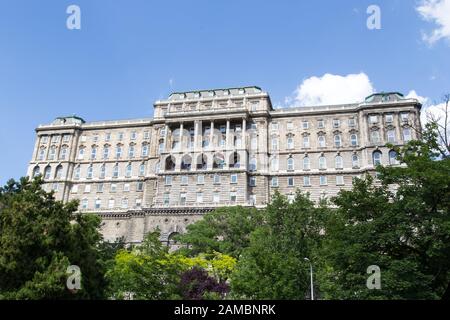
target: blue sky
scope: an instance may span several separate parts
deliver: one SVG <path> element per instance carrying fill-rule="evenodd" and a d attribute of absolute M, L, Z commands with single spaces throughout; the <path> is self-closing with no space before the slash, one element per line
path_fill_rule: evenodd
<path fill-rule="evenodd" d="M 424 0 L 269 1 L 205 0 L 198 1 L 98 0 L 27 0 L 0 0 L 0 142 L 2 153 L 0 157 L 0 183 L 24 175 L 33 149 L 35 134 L 34 129 L 38 124 L 51 122 L 56 116 L 76 114 L 88 121 L 145 117 L 152 116 L 152 103 L 174 91 L 252 85 L 258 85 L 270 93 L 274 104 L 284 104 L 287 97 L 295 100 L 295 92 L 306 79 L 328 74 L 343 76 L 364 73 L 376 91 L 396 90 L 406 94 L 413 89 L 421 96 L 436 102 L 445 93 L 450 91 L 450 41 L 445 36 L 431 44 L 424 40 L 423 34 L 430 34 L 437 27 L 432 18 L 426 22 L 416 9 Z M 67 30 L 66 25 L 66 7 L 76 3 L 81 9 L 81 30 Z M 381 7 L 381 30 L 369 30 L 366 26 L 367 15 L 366 10 L 371 3 Z"/>

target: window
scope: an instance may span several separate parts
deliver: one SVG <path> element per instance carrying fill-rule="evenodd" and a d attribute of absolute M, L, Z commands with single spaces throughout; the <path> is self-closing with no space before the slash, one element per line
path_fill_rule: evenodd
<path fill-rule="evenodd" d="M 95 209 L 100 209 L 101 207 L 101 200 L 100 199 L 96 199 L 95 202 Z"/>
<path fill-rule="evenodd" d="M 411 129 L 409 128 L 404 128 L 403 131 L 403 138 L 404 142 L 408 142 L 412 140 Z"/>
<path fill-rule="evenodd" d="M 71 193 L 75 194 L 78 193 L 78 185 L 73 185 L 71 189 Z"/>
<path fill-rule="evenodd" d="M 94 145 L 91 149 L 91 160 L 92 160 L 96 159 L 97 151 L 97 147 L 95 146 Z"/>
<path fill-rule="evenodd" d="M 322 148 L 326 147 L 326 140 L 324 135 L 320 135 L 319 137 L 318 135 L 318 143 L 320 148 Z"/>
<path fill-rule="evenodd" d="M 382 153 L 380 151 L 377 151 L 373 152 L 373 164 L 374 166 L 381 165 L 382 161 Z"/>
<path fill-rule="evenodd" d="M 104 184 L 103 183 L 99 183 L 98 185 L 97 183 L 97 191 L 98 193 L 102 193 L 104 188 Z"/>
<path fill-rule="evenodd" d="M 257 170 L 257 163 L 256 158 L 251 158 L 249 162 L 249 171 L 253 171 L 252 172 Z"/>
<path fill-rule="evenodd" d="M 376 115 L 370 115 L 369 118 L 369 122 L 370 124 L 374 124 L 378 123 L 378 116 Z"/>
<path fill-rule="evenodd" d="M 122 201 L 121 205 L 122 209 L 127 209 L 128 207 L 128 200 L 127 198 L 123 198 Z"/>
<path fill-rule="evenodd" d="M 113 193 L 115 193 L 117 190 L 117 184 L 113 183 L 112 183 L 110 187 L 110 191 Z"/>
<path fill-rule="evenodd" d="M 220 193 L 218 192 L 214 192 L 213 195 L 213 202 L 215 203 L 219 203 L 220 201 Z"/>
<path fill-rule="evenodd" d="M 55 178 L 58 179 L 62 179 L 63 177 L 63 168 L 60 164 L 56 169 Z"/>
<path fill-rule="evenodd" d="M 180 193 L 180 205 L 185 205 L 186 203 L 186 197 L 187 197 L 186 193 L 182 192 L 184 193 Z"/>
<path fill-rule="evenodd" d="M 82 210 L 86 210 L 88 207 L 88 199 L 82 199 L 81 204 L 81 208 Z"/>
<path fill-rule="evenodd" d="M 230 202 L 232 203 L 236 203 L 237 199 L 237 194 L 234 190 L 233 192 L 230 192 Z"/>
<path fill-rule="evenodd" d="M 188 176 L 181 176 L 181 185 L 188 185 Z"/>
<path fill-rule="evenodd" d="M 198 175 L 197 178 L 197 184 L 204 184 L 205 180 L 205 176 L 203 175 Z"/>
<path fill-rule="evenodd" d="M 303 146 L 304 148 L 308 148 L 310 147 L 310 143 L 309 136 L 304 136 L 303 139 Z"/>
<path fill-rule="evenodd" d="M 309 129 L 309 122 L 307 121 L 303 121 L 302 124 L 303 129 L 305 130 Z"/>
<path fill-rule="evenodd" d="M 294 178 L 292 177 L 288 177 L 287 179 L 287 183 L 288 187 L 294 187 Z"/>
<path fill-rule="evenodd" d="M 220 175 L 216 174 L 215 174 L 213 178 L 213 183 L 216 184 L 220 184 L 221 178 L 220 180 Z"/>
<path fill-rule="evenodd" d="M 165 179 L 165 185 L 169 186 L 172 185 L 172 176 L 166 176 Z"/>
<path fill-rule="evenodd" d="M 43 142 L 44 144 L 48 142 L 48 136 L 42 136 L 41 140 L 42 144 Z"/>
<path fill-rule="evenodd" d="M 126 168 L 126 175 L 125 173 L 126 178 L 130 178 L 132 175 L 132 165 L 130 164 L 128 164 Z"/>
<path fill-rule="evenodd" d="M 396 151 L 392 150 L 389 153 L 389 163 L 392 165 L 397 165 L 399 163 L 397 159 L 397 155 Z"/>
<path fill-rule="evenodd" d="M 60 140 L 60 136 L 52 136 L 51 142 L 54 143 L 58 143 Z"/>
<path fill-rule="evenodd" d="M 271 163 L 271 170 L 274 171 L 278 171 L 279 169 L 279 162 L 277 157 L 273 157 L 275 158 L 272 158 Z"/>
<path fill-rule="evenodd" d="M 250 195 L 249 196 L 249 201 L 251 205 L 256 205 L 256 195 L 252 194 Z"/>
<path fill-rule="evenodd" d="M 130 184 L 129 183 L 125 183 L 123 187 L 123 191 L 125 192 L 129 192 L 130 190 Z"/>
<path fill-rule="evenodd" d="M 251 187 L 255 187 L 256 185 L 256 177 L 252 176 L 250 177 L 249 178 L 249 186 Z"/>
<path fill-rule="evenodd" d="M 38 159 L 39 161 L 43 161 L 45 156 L 46 150 L 46 148 L 44 147 L 42 148 L 40 148 L 39 153 Z"/>
<path fill-rule="evenodd" d="M 272 123 L 271 128 L 274 132 L 275 131 L 279 130 L 279 124 L 277 123 Z"/>
<path fill-rule="evenodd" d="M 318 120 L 317 126 L 319 129 L 323 129 L 325 126 L 325 121 L 323 120 Z"/>
<path fill-rule="evenodd" d="M 356 122 L 355 118 L 349 118 L 348 121 L 348 126 L 352 128 L 356 126 Z"/>
<path fill-rule="evenodd" d="M 91 186 L 92 185 L 89 184 L 85 185 L 84 192 L 85 193 L 90 193 L 91 191 Z"/>
<path fill-rule="evenodd" d="M 70 141 L 70 135 L 63 135 L 63 142 L 67 143 L 68 142 Z"/>
<path fill-rule="evenodd" d="M 160 141 L 159 144 L 158 149 L 158 153 L 160 154 L 164 152 L 164 150 L 165 146 L 164 141 Z"/>
<path fill-rule="evenodd" d="M 380 141 L 380 135 L 378 130 L 376 130 L 371 132 L 371 139 L 372 143 L 379 143 Z"/>
<path fill-rule="evenodd" d="M 141 177 L 145 176 L 145 164 L 140 164 L 139 169 L 139 176 Z"/>
<path fill-rule="evenodd" d="M 293 122 L 288 122 L 287 125 L 287 130 L 293 130 L 294 128 Z"/>
<path fill-rule="evenodd" d="M 233 184 L 237 184 L 238 180 L 238 178 L 237 174 L 232 174 L 231 177 L 231 183 Z"/>
<path fill-rule="evenodd" d="M 196 195 L 196 202 L 199 203 L 203 203 L 203 193 L 201 192 L 197 192 Z"/>
<path fill-rule="evenodd" d="M 164 193 L 163 196 L 163 204 L 165 205 L 169 205 L 170 201 L 170 194 L 168 193 Z"/>
<path fill-rule="evenodd" d="M 326 159 L 324 156 L 320 156 L 322 157 L 319 157 L 319 169 L 323 170 L 327 168 Z"/>
<path fill-rule="evenodd" d="M 358 155 L 354 154 L 352 156 L 352 168 L 359 168 L 359 159 Z"/>
<path fill-rule="evenodd" d="M 85 135 L 82 135 L 80 139 L 81 139 L 81 142 L 86 142 L 87 138 Z"/>
<path fill-rule="evenodd" d="M 115 206 L 115 200 L 113 199 L 109 199 L 108 202 L 108 209 L 113 209 Z"/>
<path fill-rule="evenodd" d="M 294 147 L 294 142 L 292 137 L 288 137 L 287 140 L 287 149 L 293 149 Z"/>
<path fill-rule="evenodd" d="M 144 131 L 143 135 L 145 140 L 146 140 L 150 138 L 150 134 L 149 131 Z"/>
<path fill-rule="evenodd" d="M 53 183 L 52 188 L 52 189 L 54 192 L 58 192 L 59 188 L 59 184 L 57 183 Z"/>
<path fill-rule="evenodd" d="M 294 160 L 291 156 L 289 159 L 288 157 L 287 164 L 287 170 L 290 171 L 294 171 Z"/>
<path fill-rule="evenodd" d="M 401 121 L 404 122 L 408 122 L 409 118 L 409 113 L 401 113 Z"/>
<path fill-rule="evenodd" d="M 137 208 L 141 208 L 142 204 L 142 199 L 136 199 L 135 203 L 135 207 Z"/>
<path fill-rule="evenodd" d="M 105 136 L 105 141 L 108 142 L 111 140 L 111 133 L 106 133 Z"/>
<path fill-rule="evenodd" d="M 335 128 L 339 128 L 340 126 L 340 120 L 338 119 L 334 119 L 333 122 L 333 127 Z"/>
<path fill-rule="evenodd" d="M 335 146 L 336 148 L 340 148 L 342 144 L 342 140 L 340 135 L 335 135 L 334 138 Z"/>
<path fill-rule="evenodd" d="M 278 150 L 279 147 L 278 140 L 277 138 L 272 138 L 271 142 L 272 150 Z"/>
<path fill-rule="evenodd" d="M 338 169 L 343 169 L 343 157 L 341 156 L 336 156 L 335 159 L 335 168 Z"/>
<path fill-rule="evenodd" d="M 357 136 L 356 134 L 351 134 L 350 138 L 351 144 L 354 147 L 358 145 L 358 141 Z"/>
<path fill-rule="evenodd" d="M 113 178 L 118 178 L 119 174 L 119 167 L 117 163 L 113 168 Z"/>
<path fill-rule="evenodd" d="M 303 179 L 303 185 L 306 187 L 311 186 L 310 180 L 310 176 L 304 176 Z"/>
<path fill-rule="evenodd" d="M 84 147 L 80 147 L 78 155 L 78 159 L 81 160 L 84 158 L 85 147 L 84 149 Z"/>
<path fill-rule="evenodd" d="M 137 132 L 136 131 L 132 131 L 134 132 L 131 132 L 130 139 L 132 140 L 136 140 L 137 136 Z"/>
<path fill-rule="evenodd" d="M 338 176 L 336 176 L 336 185 L 344 185 L 344 177 L 340 175 Z"/>
<path fill-rule="evenodd" d="M 49 166 L 47 166 L 44 171 L 44 178 L 45 180 L 49 180 L 51 177 L 51 167 Z"/>
<path fill-rule="evenodd" d="M 287 197 L 288 202 L 291 204 L 295 201 L 295 195 L 293 194 L 288 194 Z"/>
<path fill-rule="evenodd" d="M 40 175 L 40 168 L 41 167 L 37 166 L 33 169 L 32 178 L 34 178 Z"/>
<path fill-rule="evenodd" d="M 74 173 L 74 179 L 78 180 L 79 178 L 80 180 L 80 167 L 79 165 L 75 168 Z"/>
<path fill-rule="evenodd" d="M 136 189 L 138 192 L 142 192 L 144 189 L 144 183 L 142 182 L 138 182 L 137 185 Z"/>
<path fill-rule="evenodd" d="M 92 179 L 93 177 L 93 167 L 94 166 L 90 165 L 87 170 L 87 179 Z"/>
<path fill-rule="evenodd" d="M 119 132 L 118 135 L 118 140 L 121 141 L 122 141 L 124 137 L 124 133 L 123 132 Z"/>
<path fill-rule="evenodd" d="M 129 148 L 128 157 L 130 158 L 134 158 L 135 154 L 135 147 L 134 145 L 130 145 Z"/>
<path fill-rule="evenodd" d="M 390 143 L 395 143 L 395 131 L 394 129 L 390 129 L 388 130 L 387 131 L 387 141 Z"/>
<path fill-rule="evenodd" d="M 393 115 L 391 114 L 387 114 L 385 117 L 386 124 L 387 123 L 392 123 L 393 121 Z"/>
<path fill-rule="evenodd" d="M 98 134 L 94 134 L 93 137 L 93 142 L 96 142 L 94 143 L 98 142 Z"/>
<path fill-rule="evenodd" d="M 143 144 L 142 147 L 142 157 L 146 157 L 148 156 L 149 146 L 148 144 Z"/>
<path fill-rule="evenodd" d="M 117 147 L 116 145 L 116 158 L 121 158 L 122 154 L 122 148 L 119 144 Z"/>
<path fill-rule="evenodd" d="M 68 148 L 67 146 L 63 146 L 61 149 L 60 156 L 60 160 L 65 160 L 67 156 L 67 152 Z"/>
<path fill-rule="evenodd" d="M 109 146 L 105 146 L 103 150 L 103 159 L 108 159 L 109 155 Z"/>
<path fill-rule="evenodd" d="M 278 177 L 272 177 L 271 180 L 271 186 L 274 187 L 278 187 L 279 185 Z"/>
<path fill-rule="evenodd" d="M 327 185 L 327 177 L 325 176 L 320 176 L 320 185 L 322 186 Z"/>
<path fill-rule="evenodd" d="M 310 160 L 309 156 L 305 156 L 303 159 L 303 170 L 310 170 Z"/>
<path fill-rule="evenodd" d="M 56 146 L 51 146 L 48 158 L 50 159 L 48 160 L 54 160 L 56 156 Z"/>

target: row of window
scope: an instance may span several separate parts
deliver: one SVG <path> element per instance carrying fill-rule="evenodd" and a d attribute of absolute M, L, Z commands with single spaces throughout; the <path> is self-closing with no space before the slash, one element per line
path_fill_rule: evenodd
<path fill-rule="evenodd" d="M 119 200 L 117 204 L 116 199 L 111 198 L 107 200 L 106 207 L 104 207 L 103 199 L 98 198 L 94 200 L 94 204 L 93 209 L 99 210 L 102 209 L 128 209 L 130 204 L 128 198 L 123 198 Z M 85 198 L 80 200 L 80 209 L 83 210 L 87 210 L 91 208 L 90 206 L 89 199 Z M 142 206 L 142 199 L 138 198 L 136 198 L 134 204 L 134 208 L 141 208 Z"/>
<path fill-rule="evenodd" d="M 132 140 L 137 140 L 140 134 L 136 131 L 132 131 L 129 135 L 129 139 Z M 116 140 L 121 141 L 125 140 L 125 133 L 123 132 L 119 132 L 117 133 L 116 134 Z M 104 141 L 108 142 L 112 140 L 112 133 L 108 132 L 104 134 Z M 100 139 L 100 135 L 99 134 L 95 134 L 91 136 L 92 140 L 93 143 L 97 143 Z M 147 140 L 150 139 L 150 132 L 148 131 L 144 131 L 143 134 L 143 139 Z M 83 134 L 80 138 L 81 143 L 82 142 L 86 142 L 87 140 L 87 136 Z"/>
<path fill-rule="evenodd" d="M 171 186 L 175 178 L 176 177 L 172 176 L 169 175 L 164 177 L 165 185 L 167 186 Z M 205 175 L 196 175 L 195 177 L 197 185 L 201 185 L 205 184 Z M 181 177 L 180 175 L 180 184 L 183 185 L 189 185 L 189 176 L 182 175 Z M 221 184 L 222 176 L 217 174 L 215 174 L 212 179 L 212 183 L 215 184 Z M 231 174 L 229 180 L 231 184 L 237 184 L 238 182 L 238 174 Z"/>
<path fill-rule="evenodd" d="M 317 121 L 317 126 L 316 124 L 317 129 L 324 129 L 326 125 L 326 121 L 324 119 L 320 119 L 318 120 Z M 351 118 L 347 119 L 348 126 L 353 128 L 357 126 L 357 122 L 356 118 Z M 301 123 L 301 129 L 306 130 L 310 128 L 310 122 L 307 120 L 303 120 Z M 334 119 L 333 118 L 332 123 L 333 128 L 339 128 L 341 125 L 341 120 L 339 119 Z M 271 130 L 274 131 L 278 131 L 280 128 L 280 124 L 277 122 L 272 122 L 271 125 Z M 295 128 L 294 122 L 290 121 L 289 120 L 286 124 L 286 129 L 289 130 L 294 130 Z"/>
<path fill-rule="evenodd" d="M 115 148 L 115 158 L 120 159 L 122 156 L 125 148 L 121 145 L 117 145 Z M 108 159 L 110 155 L 111 147 L 109 146 L 103 146 L 101 158 L 104 159 Z M 143 143 L 141 149 L 141 157 L 147 157 L 149 154 L 149 147 L 150 147 L 148 143 Z M 136 155 L 136 145 L 129 145 L 128 150 L 128 158 L 134 158 Z M 93 146 L 90 151 L 90 155 L 89 159 L 94 160 L 97 158 L 98 148 L 99 147 Z M 78 160 L 83 160 L 85 156 L 86 151 L 86 147 L 80 147 L 78 153 Z"/>
<path fill-rule="evenodd" d="M 344 176 L 339 175 L 335 177 L 335 182 L 336 186 L 340 186 L 345 185 Z M 310 187 L 312 186 L 311 181 L 311 176 L 303 176 L 303 186 L 306 187 Z M 328 184 L 328 177 L 326 176 L 320 176 L 319 179 L 320 186 L 327 186 Z M 296 185 L 295 181 L 295 177 L 287 177 L 287 187 L 295 187 Z M 271 180 L 271 187 L 278 188 L 279 186 L 279 177 L 272 177 Z"/>
<path fill-rule="evenodd" d="M 223 201 L 228 201 L 229 204 L 236 204 L 238 199 L 238 192 L 234 191 L 230 191 L 227 200 L 221 198 L 221 192 L 212 192 L 212 203 L 217 204 L 221 203 Z M 186 205 L 187 203 L 188 196 L 186 192 L 183 192 L 179 194 L 178 202 L 175 204 L 182 205 Z M 200 204 L 204 203 L 205 196 L 203 192 L 195 192 L 195 203 Z M 170 200 L 171 200 L 171 194 L 167 192 L 163 194 L 163 204 L 167 206 L 173 204 Z M 256 195 L 251 194 L 253 195 L 249 195 L 249 202 L 254 205 L 256 202 Z"/>
<path fill-rule="evenodd" d="M 111 183 L 110 185 L 109 183 L 109 191 L 110 193 L 121 192 L 130 192 L 131 190 L 131 185 L 130 183 L 126 183 L 122 184 Z M 93 192 L 102 193 L 104 192 L 105 186 L 103 183 L 99 183 L 94 185 L 88 184 L 84 185 L 84 190 L 83 188 L 82 193 L 89 193 Z M 135 191 L 140 192 L 144 191 L 144 182 L 137 182 L 136 184 Z M 81 191 L 81 189 L 80 191 L 82 185 L 73 185 L 71 189 L 71 193 L 76 194 Z M 94 186 L 95 190 L 91 190 Z"/>

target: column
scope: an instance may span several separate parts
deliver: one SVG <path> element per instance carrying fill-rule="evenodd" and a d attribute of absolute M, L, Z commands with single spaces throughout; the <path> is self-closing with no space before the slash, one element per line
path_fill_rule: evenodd
<path fill-rule="evenodd" d="M 241 131 L 242 133 L 241 142 L 243 149 L 247 149 L 246 140 L 247 142 L 246 135 L 246 119 L 244 118 L 242 122 L 242 131 Z"/>
<path fill-rule="evenodd" d="M 164 145 L 163 152 L 167 152 L 168 150 L 167 143 L 168 145 L 168 133 L 169 127 L 166 123 L 165 128 L 164 141 Z"/>
<path fill-rule="evenodd" d="M 227 120 L 226 125 L 226 142 L 225 147 L 226 145 L 226 150 L 230 149 L 230 120 Z"/>
<path fill-rule="evenodd" d="M 179 136 L 179 147 L 180 145 L 179 151 L 184 151 L 183 139 L 183 135 L 184 125 L 182 121 L 180 124 L 179 131 L 180 129 Z"/>
<path fill-rule="evenodd" d="M 214 135 L 214 121 L 211 121 L 210 129 L 209 146 L 210 149 L 213 149 Z"/>
<path fill-rule="evenodd" d="M 198 135 L 199 127 L 199 121 L 197 120 L 195 121 L 194 122 L 194 151 L 195 153 L 198 149 L 198 139 L 199 133 Z"/>

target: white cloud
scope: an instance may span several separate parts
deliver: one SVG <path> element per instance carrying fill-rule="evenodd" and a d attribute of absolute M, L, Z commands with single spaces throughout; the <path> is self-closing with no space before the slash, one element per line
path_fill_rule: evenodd
<path fill-rule="evenodd" d="M 427 105 L 429 101 L 429 98 L 418 95 L 415 90 L 411 90 L 405 97 L 406 98 L 412 98 L 416 99 L 423 105 Z"/>
<path fill-rule="evenodd" d="M 427 42 L 431 45 L 438 41 L 442 39 L 446 39 L 450 40 L 450 0 L 422 0 L 420 5 L 416 9 L 421 16 L 424 20 L 429 21 L 435 24 L 436 28 L 429 34 L 423 33 L 423 40 Z"/>
<path fill-rule="evenodd" d="M 326 74 L 321 77 L 311 77 L 303 81 L 297 88 L 291 97 L 285 98 L 285 105 L 290 107 L 309 106 L 330 105 L 352 103 L 362 102 L 364 98 L 372 94 L 375 90 L 367 75 L 363 72 L 358 74 L 351 74 L 344 76 L 330 74 Z"/>

